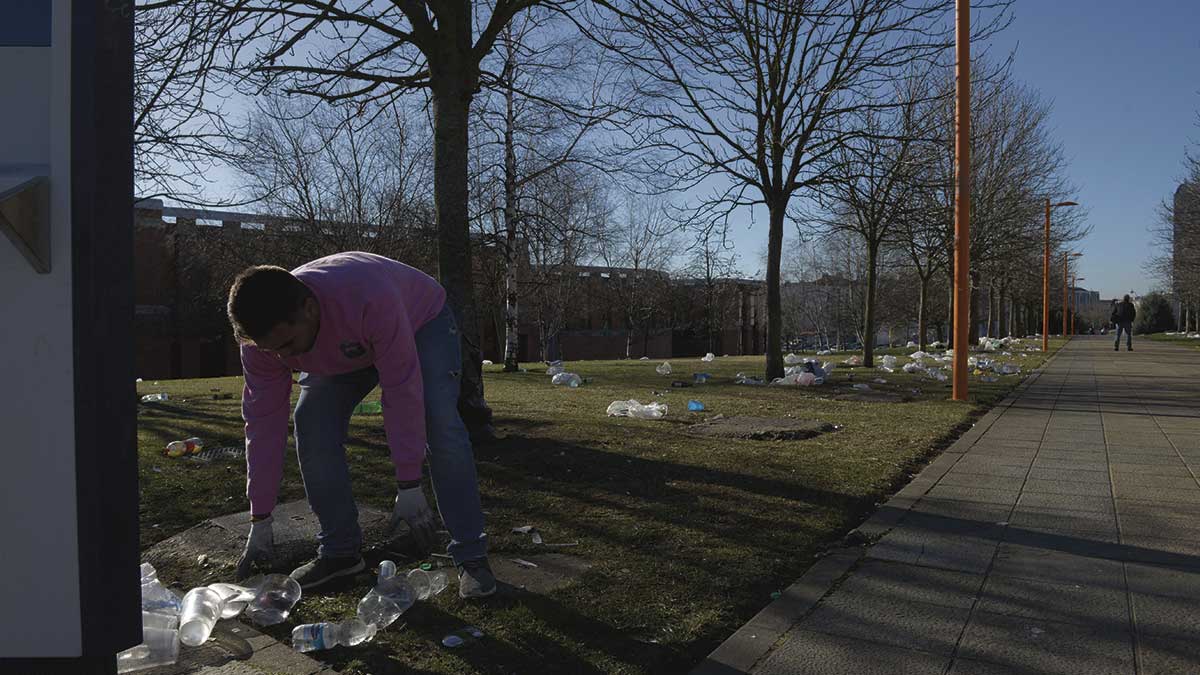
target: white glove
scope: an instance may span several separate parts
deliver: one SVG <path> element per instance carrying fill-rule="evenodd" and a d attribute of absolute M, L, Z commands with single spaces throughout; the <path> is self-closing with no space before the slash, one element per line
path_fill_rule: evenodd
<path fill-rule="evenodd" d="M 400 521 L 407 523 L 413 540 L 419 550 L 424 554 L 431 552 L 437 540 L 435 517 L 420 486 L 399 489 L 389 527 L 389 531 L 393 537 L 398 534 Z"/>
<path fill-rule="evenodd" d="M 240 581 L 253 573 L 255 565 L 269 565 L 273 556 L 273 516 L 269 516 L 264 519 L 256 521 L 252 521 L 250 531 L 245 549 L 237 567 L 236 579 Z"/>

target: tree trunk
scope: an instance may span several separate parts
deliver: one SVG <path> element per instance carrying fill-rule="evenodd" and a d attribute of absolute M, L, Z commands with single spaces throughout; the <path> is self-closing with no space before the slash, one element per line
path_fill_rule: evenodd
<path fill-rule="evenodd" d="M 927 300 L 929 277 L 922 277 L 920 282 L 918 301 L 918 346 L 920 351 L 925 351 L 927 346 L 927 340 L 926 336 L 927 328 Z"/>
<path fill-rule="evenodd" d="M 511 87 L 506 90 L 506 113 L 504 139 L 505 165 L 504 191 L 505 199 L 503 216 L 505 227 L 505 333 L 504 372 L 516 372 L 518 368 L 519 334 L 518 305 L 518 282 L 516 274 L 515 250 L 517 243 L 517 214 L 516 166 L 513 129 L 515 124 L 513 100 L 513 91 Z"/>
<path fill-rule="evenodd" d="M 492 413 L 484 398 L 478 317 L 474 300 L 472 255 L 468 218 L 468 119 L 472 88 L 443 76 L 441 85 L 433 89 L 434 119 L 434 197 L 437 216 L 439 276 L 447 294 L 447 301 L 456 315 L 462 343 L 462 365 L 459 412 L 473 440 L 485 441 L 492 437 Z"/>
<path fill-rule="evenodd" d="M 1005 299 L 1006 301 L 1007 285 L 1003 281 L 1000 286 L 999 295 L 997 302 L 998 326 L 998 332 L 997 337 L 1005 337 L 1011 333 L 1011 327 L 1007 319 L 1006 306 Z"/>
<path fill-rule="evenodd" d="M 780 269 L 786 205 L 785 200 L 779 197 L 768 198 L 769 222 L 767 281 L 767 304 L 768 322 L 765 378 L 769 382 L 784 375 L 784 369 L 781 340 L 782 324 Z"/>
<path fill-rule="evenodd" d="M 987 292 L 988 300 L 985 333 L 986 337 L 993 337 L 993 328 L 995 317 L 994 306 L 995 308 L 996 295 L 994 286 L 990 285 L 987 288 Z"/>
<path fill-rule="evenodd" d="M 955 279 L 953 270 L 954 266 L 953 259 L 947 265 L 948 270 L 947 313 L 945 318 L 946 334 L 945 342 L 952 347 L 954 341 L 954 317 L 953 313 L 954 301 L 954 293 Z"/>
<path fill-rule="evenodd" d="M 868 368 L 873 366 L 873 360 L 875 337 L 875 295 L 877 280 L 877 245 L 868 244 L 867 256 L 867 283 L 864 300 L 863 351 L 863 365 Z"/>
<path fill-rule="evenodd" d="M 967 295 L 970 306 L 967 314 L 969 318 L 968 339 L 968 347 L 978 344 L 979 332 L 979 315 L 980 311 L 978 298 L 979 290 L 979 272 L 969 272 L 968 277 L 970 288 Z"/>

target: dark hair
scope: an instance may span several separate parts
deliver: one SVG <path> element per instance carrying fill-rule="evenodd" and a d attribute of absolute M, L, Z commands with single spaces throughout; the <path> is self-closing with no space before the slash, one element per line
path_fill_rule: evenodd
<path fill-rule="evenodd" d="M 237 275 L 230 288 L 227 306 L 227 313 L 236 338 L 241 341 L 258 339 L 266 335 L 279 324 L 290 321 L 303 306 L 306 299 L 313 296 L 311 290 L 287 270 L 279 266 L 261 265 L 247 268 Z"/>
<path fill-rule="evenodd" d="M 1132 300 L 1131 299 L 1130 295 L 1126 294 L 1127 295 L 1124 295 L 1123 299 L 1125 302 L 1129 302 Z"/>

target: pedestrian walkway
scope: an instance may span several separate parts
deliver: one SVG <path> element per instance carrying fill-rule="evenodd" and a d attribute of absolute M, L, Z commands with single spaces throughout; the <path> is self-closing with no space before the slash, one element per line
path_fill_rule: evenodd
<path fill-rule="evenodd" d="M 714 652 L 697 673 L 846 674 L 1151 673 L 1200 673 L 1200 415 L 1200 352 L 1139 340 L 1132 351 L 1113 352 L 1111 338 L 1078 337 L 859 529 L 877 542 L 868 548 L 844 548 L 821 560 L 800 581 Z"/>

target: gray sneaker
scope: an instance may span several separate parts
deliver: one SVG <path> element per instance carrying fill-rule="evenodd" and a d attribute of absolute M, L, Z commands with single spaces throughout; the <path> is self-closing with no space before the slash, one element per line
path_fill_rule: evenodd
<path fill-rule="evenodd" d="M 313 589 L 337 578 L 357 574 L 365 569 L 364 560 L 360 557 L 349 557 L 345 558 L 318 558 L 296 569 L 290 574 L 291 578 L 297 581 L 303 591 L 307 591 Z"/>
<path fill-rule="evenodd" d="M 487 558 L 481 558 L 473 560 L 469 560 L 457 565 L 459 573 L 459 596 L 465 599 L 486 597 L 495 593 L 497 586 L 495 578 L 490 568 Z"/>

